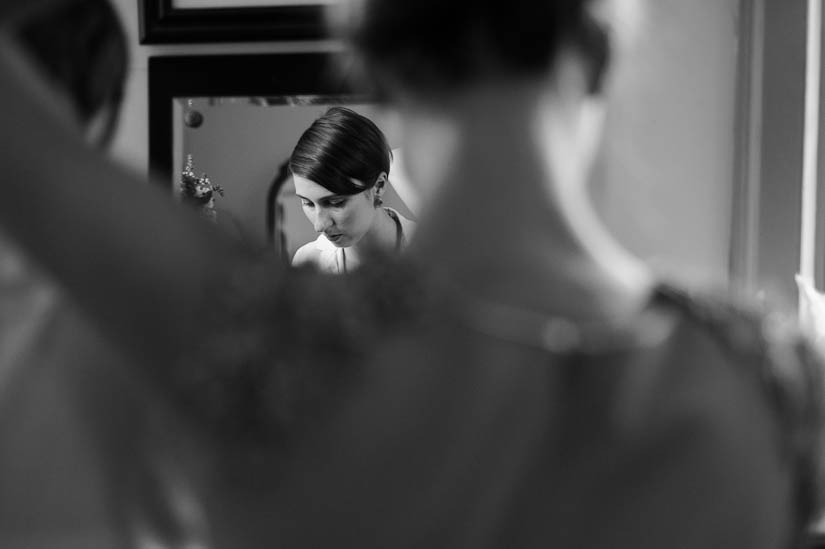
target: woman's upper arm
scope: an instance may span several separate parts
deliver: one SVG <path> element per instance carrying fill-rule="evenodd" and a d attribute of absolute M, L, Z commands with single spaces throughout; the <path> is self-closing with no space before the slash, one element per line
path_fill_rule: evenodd
<path fill-rule="evenodd" d="M 313 242 L 310 242 L 300 247 L 293 256 L 292 262 L 292 266 L 297 267 L 305 265 L 315 265 L 318 260 L 318 251 Z"/>
<path fill-rule="evenodd" d="M 0 225 L 27 251 L 28 255 L 45 267 L 103 330 L 134 352 L 156 360 L 172 359 L 197 335 L 198 312 L 211 291 L 247 253 L 196 216 L 171 200 L 168 191 L 130 175 L 84 144 L 79 133 L 53 115 L 43 100 L 49 92 L 37 93 L 38 82 L 27 74 L 23 61 L 14 55 L 14 48 L 2 48 L 0 68 L 6 77 L 0 80 L 0 104 L 4 122 L 0 127 L 0 158 L 4 176 L 0 181 Z"/>

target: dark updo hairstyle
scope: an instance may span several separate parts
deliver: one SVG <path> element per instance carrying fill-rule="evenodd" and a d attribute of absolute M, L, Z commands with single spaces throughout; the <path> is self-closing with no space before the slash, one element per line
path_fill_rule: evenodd
<path fill-rule="evenodd" d="M 306 130 L 300 138 L 290 158 L 289 166 L 292 174 L 312 181 L 338 195 L 353 195 L 373 187 L 381 173 L 389 174 L 392 153 L 383 133 L 371 120 L 349 109 L 342 107 L 332 107 Z"/>
<path fill-rule="evenodd" d="M 340 30 L 359 54 L 378 88 L 388 80 L 409 89 L 438 91 L 472 84 L 488 76 L 528 76 L 540 74 L 548 70 L 563 47 L 572 47 L 580 52 L 588 67 L 588 83 L 591 93 L 599 91 L 609 59 L 610 44 L 607 30 L 594 19 L 588 6 L 591 0 L 512 0 L 505 2 L 490 0 L 361 0 L 354 3 Z"/>
<path fill-rule="evenodd" d="M 54 2 L 23 20 L 16 37 L 46 77 L 69 98 L 78 120 L 84 125 L 89 124 L 94 116 L 108 108 L 110 116 L 104 129 L 103 142 L 108 141 L 117 123 L 117 116 L 122 100 L 128 63 L 128 51 L 125 33 L 118 16 L 108 0 L 63 0 Z"/>

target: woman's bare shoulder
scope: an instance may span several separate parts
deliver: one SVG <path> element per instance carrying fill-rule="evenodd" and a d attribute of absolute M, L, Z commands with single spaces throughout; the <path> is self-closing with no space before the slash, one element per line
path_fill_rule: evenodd
<path fill-rule="evenodd" d="M 296 267 L 307 265 L 318 265 L 320 261 L 322 250 L 318 245 L 318 241 L 315 240 L 302 245 L 295 253 L 292 260 L 292 265 Z"/>

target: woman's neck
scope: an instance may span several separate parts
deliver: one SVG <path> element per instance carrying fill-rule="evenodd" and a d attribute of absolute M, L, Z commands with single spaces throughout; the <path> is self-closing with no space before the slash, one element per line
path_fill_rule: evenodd
<path fill-rule="evenodd" d="M 396 223 L 390 216 L 385 208 L 381 207 L 377 207 L 373 221 L 367 232 L 357 243 L 350 247 L 346 248 L 346 252 L 348 266 L 355 266 L 364 262 L 365 259 L 371 255 L 384 253 L 394 251 L 397 244 L 398 236 Z"/>
<path fill-rule="evenodd" d="M 621 315 L 634 308 L 649 294 L 651 282 L 646 270 L 612 239 L 592 210 L 585 185 L 586 162 L 576 163 L 586 153 L 575 149 L 575 118 L 554 99 L 519 91 L 507 102 L 500 94 L 474 97 L 456 110 L 445 124 L 443 118 L 430 126 L 430 135 L 412 136 L 444 154 L 439 166 L 430 166 L 428 185 L 435 189 L 420 221 L 413 252 L 440 269 L 462 288 L 483 297 L 578 317 Z M 420 118 L 423 130 L 426 134 L 426 120 Z"/>

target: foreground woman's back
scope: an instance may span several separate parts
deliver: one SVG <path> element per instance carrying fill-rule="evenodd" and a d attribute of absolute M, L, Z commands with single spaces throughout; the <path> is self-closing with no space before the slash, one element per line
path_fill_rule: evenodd
<path fill-rule="evenodd" d="M 223 510 L 213 517 L 216 546 L 229 546 L 238 532 L 248 532 L 248 545 L 264 547 L 272 535 L 291 547 L 347 546 L 370 547 L 734 547 L 765 548 L 798 546 L 816 505 L 822 400 L 820 365 L 804 342 L 778 333 L 759 316 L 718 299 L 690 298 L 670 287 L 660 286 L 632 327 L 597 328 L 578 344 L 557 327 L 554 334 L 521 330 L 516 341 L 506 326 L 483 323 L 477 305 L 430 285 L 430 294 L 416 283 L 424 300 L 393 307 L 402 317 L 353 330 L 375 344 L 366 354 L 342 335 L 316 354 L 312 364 L 295 363 L 295 378 L 325 377 L 336 381 L 336 396 L 319 407 L 303 407 L 306 419 L 286 456 L 256 460 L 240 451 L 227 459 L 228 469 L 208 483 L 206 502 Z M 364 317 L 388 315 L 378 299 L 372 310 L 362 309 Z M 256 493 L 257 507 L 267 513 L 249 512 L 250 493 Z M 301 395 L 302 382 L 293 383 L 291 394 Z"/>

